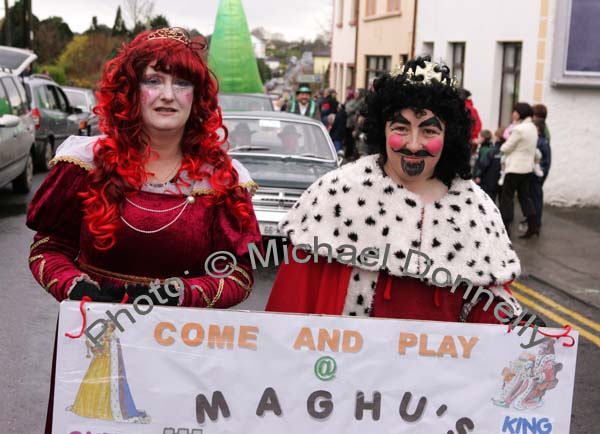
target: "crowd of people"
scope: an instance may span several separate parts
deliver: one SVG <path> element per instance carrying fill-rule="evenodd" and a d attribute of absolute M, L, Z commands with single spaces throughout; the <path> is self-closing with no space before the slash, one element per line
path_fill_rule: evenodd
<path fill-rule="evenodd" d="M 543 199 L 543 185 L 548 175 L 551 159 L 549 130 L 546 124 L 547 108 L 542 104 L 531 105 L 522 101 L 515 105 L 510 126 L 496 128 L 494 133 L 487 129 L 483 129 L 479 115 L 472 102 L 470 92 L 463 89 L 463 95 L 472 118 L 471 149 L 472 177 L 500 208 L 504 224 L 509 234 L 514 217 L 514 197 L 516 192 L 524 218 L 518 226 L 524 232 L 520 238 L 539 236 L 542 223 Z M 374 153 L 376 149 L 369 145 L 362 128 L 364 118 L 361 114 L 361 108 L 365 102 L 366 90 L 347 88 L 344 104 L 337 100 L 337 92 L 332 89 L 319 90 L 313 96 L 309 84 L 299 84 L 294 97 L 283 103 L 281 110 L 308 116 L 322 121 L 328 130 L 337 152 L 346 163 Z"/>
<path fill-rule="evenodd" d="M 492 134 L 490 130 L 482 129 L 477 133 L 472 160 L 474 180 L 499 206 L 505 226 L 509 229 L 514 219 L 514 198 L 516 192 L 524 218 L 520 223 L 520 229 L 527 229 L 519 238 L 529 238 L 539 235 L 542 223 L 543 201 L 543 185 L 548 175 L 551 163 L 550 134 L 546 123 L 547 109 L 543 104 L 531 105 L 524 102 L 520 102 L 515 105 L 512 115 L 512 123 L 506 127 L 500 127 Z"/>

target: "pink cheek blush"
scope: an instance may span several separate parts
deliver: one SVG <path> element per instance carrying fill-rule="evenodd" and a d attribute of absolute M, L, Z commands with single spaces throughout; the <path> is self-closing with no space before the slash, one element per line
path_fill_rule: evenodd
<path fill-rule="evenodd" d="M 157 93 L 156 91 L 146 90 L 142 90 L 141 95 L 141 102 L 145 104 L 149 102 L 150 100 L 154 99 Z"/>
<path fill-rule="evenodd" d="M 185 102 L 191 104 L 193 100 L 193 91 L 187 91 L 182 93 L 182 97 Z"/>
<path fill-rule="evenodd" d="M 391 134 L 388 139 L 388 143 L 391 149 L 395 151 L 397 151 L 401 149 L 405 146 L 405 142 L 403 137 L 401 135 L 397 134 Z"/>
<path fill-rule="evenodd" d="M 441 150 L 443 145 L 442 139 L 436 138 L 431 140 L 424 145 L 424 148 L 430 153 L 434 155 L 438 154 Z"/>

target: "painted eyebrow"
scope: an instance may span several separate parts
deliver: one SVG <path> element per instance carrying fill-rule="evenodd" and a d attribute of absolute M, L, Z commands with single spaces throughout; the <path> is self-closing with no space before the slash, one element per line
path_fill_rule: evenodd
<path fill-rule="evenodd" d="M 437 129 L 443 130 L 441 123 L 441 122 L 438 118 L 434 116 L 420 123 L 419 126 L 420 128 L 429 126 L 433 126 L 439 128 Z"/>
<path fill-rule="evenodd" d="M 398 113 L 399 114 L 395 114 L 391 119 L 391 123 L 398 123 L 408 125 L 410 125 L 410 123 L 405 117 Z"/>

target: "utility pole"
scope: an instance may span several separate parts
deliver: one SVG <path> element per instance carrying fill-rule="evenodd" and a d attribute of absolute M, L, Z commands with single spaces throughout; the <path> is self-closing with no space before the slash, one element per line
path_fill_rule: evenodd
<path fill-rule="evenodd" d="M 23 16 L 22 14 L 23 30 L 23 40 L 24 48 L 31 48 L 31 0 L 22 0 L 22 10 Z"/>
<path fill-rule="evenodd" d="M 11 46 L 11 33 L 9 15 L 9 9 L 8 0 L 4 0 L 5 15 L 4 20 L 4 41 L 5 45 L 10 46 Z"/>

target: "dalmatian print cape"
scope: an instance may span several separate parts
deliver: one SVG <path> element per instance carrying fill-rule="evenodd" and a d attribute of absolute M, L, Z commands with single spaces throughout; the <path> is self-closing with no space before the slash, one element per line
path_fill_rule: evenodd
<path fill-rule="evenodd" d="M 330 255 L 339 262 L 348 263 L 352 258 L 352 251 L 356 254 L 343 313 L 368 316 L 369 309 L 363 309 L 371 304 L 379 271 L 383 270 L 394 276 L 418 275 L 427 283 L 441 287 L 450 286 L 459 278 L 470 280 L 475 288 L 483 285 L 512 306 L 517 316 L 522 310 L 517 300 L 503 288 L 503 284 L 516 278 L 520 273 L 520 262 L 507 235 L 498 210 L 487 194 L 471 180 L 455 179 L 446 195 L 437 202 L 423 204 L 419 196 L 394 182 L 377 163 L 378 155 L 372 155 L 343 166 L 323 176 L 307 189 L 279 225 L 279 229 L 296 245 L 303 244 L 306 249 L 324 256 Z M 371 259 L 359 255 L 366 250 Z M 447 269 L 449 274 L 439 268 Z"/>

